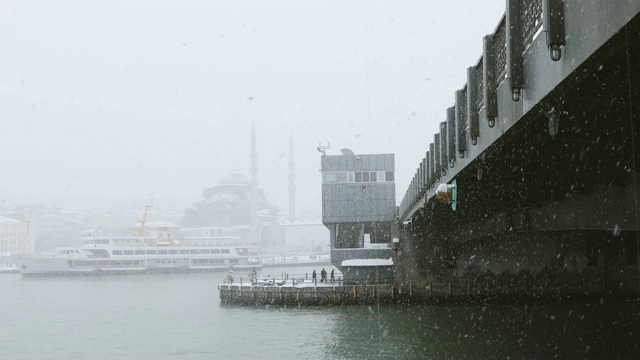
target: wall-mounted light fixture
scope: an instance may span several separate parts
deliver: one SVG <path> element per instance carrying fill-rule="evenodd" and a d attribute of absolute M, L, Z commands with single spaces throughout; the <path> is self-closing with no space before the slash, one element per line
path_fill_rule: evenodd
<path fill-rule="evenodd" d="M 564 0 L 543 0 L 543 30 L 546 35 L 546 42 L 550 52 L 550 56 L 553 61 L 559 61 L 562 56 L 562 48 L 565 44 L 564 13 Z"/>
<path fill-rule="evenodd" d="M 548 119 L 548 130 L 551 137 L 553 138 L 558 134 L 560 121 L 560 111 L 557 107 L 553 107 L 545 113 Z"/>
<path fill-rule="evenodd" d="M 436 190 L 435 198 L 442 201 L 446 202 L 451 205 L 453 211 L 455 211 L 457 206 L 457 181 L 454 179 L 451 184 L 444 184 L 446 183 L 439 184 Z"/>

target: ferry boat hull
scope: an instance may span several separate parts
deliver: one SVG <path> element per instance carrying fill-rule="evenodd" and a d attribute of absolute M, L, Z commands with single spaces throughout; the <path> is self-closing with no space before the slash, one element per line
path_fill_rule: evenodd
<path fill-rule="evenodd" d="M 14 254 L 13 260 L 23 276 L 58 276 L 81 275 L 107 275 L 130 274 L 204 272 L 238 270 L 253 270 L 262 268 L 260 255 L 256 248 L 247 245 L 237 244 L 186 246 L 150 246 L 140 238 L 102 238 L 100 239 L 85 239 L 85 246 L 81 248 L 61 248 L 50 254 Z"/>

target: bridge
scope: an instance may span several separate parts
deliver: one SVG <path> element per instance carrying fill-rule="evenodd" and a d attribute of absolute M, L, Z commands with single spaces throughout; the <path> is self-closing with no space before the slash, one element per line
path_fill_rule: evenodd
<path fill-rule="evenodd" d="M 433 283 L 447 284 L 464 279 L 466 293 L 475 281 L 513 283 L 528 291 L 549 285 L 583 292 L 590 288 L 605 292 L 640 292 L 640 246 L 638 185 L 640 158 L 640 0 L 507 0 L 506 12 L 493 33 L 483 37 L 483 52 L 478 62 L 467 69 L 467 83 L 452 95 L 453 106 L 443 110 L 440 130 L 415 149 L 425 153 L 399 206 L 399 243 L 395 245 L 396 282 L 419 289 L 430 289 Z M 450 201 L 435 198 L 440 184 L 455 185 L 455 210 Z"/>

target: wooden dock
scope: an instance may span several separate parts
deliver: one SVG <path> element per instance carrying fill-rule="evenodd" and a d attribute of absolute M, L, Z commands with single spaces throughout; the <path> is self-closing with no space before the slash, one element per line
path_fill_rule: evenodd
<path fill-rule="evenodd" d="M 255 286 L 235 284 L 218 284 L 221 302 L 228 304 L 259 305 L 303 305 L 307 306 L 322 305 L 370 304 L 396 302 L 397 294 L 391 284 L 370 285 L 341 285 L 329 283 L 315 286 Z"/>
<path fill-rule="evenodd" d="M 429 282 L 425 284 L 363 284 L 355 285 L 342 283 L 341 278 L 336 282 L 320 283 L 310 281 L 304 277 L 281 280 L 273 279 L 267 284 L 253 284 L 244 282 L 218 285 L 221 302 L 225 304 L 254 305 L 310 306 L 364 305 L 375 304 L 412 304 L 457 302 L 461 303 L 472 302 L 510 302 L 524 300 L 574 300 L 607 297 L 636 299 L 640 292 L 637 278 L 624 278 L 610 284 L 602 277 L 594 277 L 569 280 L 556 278 L 535 281 L 526 279 L 522 281 L 500 281 L 496 279 L 483 281 L 470 281 L 465 278 L 447 282 Z"/>

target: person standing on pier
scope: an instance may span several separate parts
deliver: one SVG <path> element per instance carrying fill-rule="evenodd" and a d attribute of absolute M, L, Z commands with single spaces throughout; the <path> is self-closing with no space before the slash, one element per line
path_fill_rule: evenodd
<path fill-rule="evenodd" d="M 233 282 L 233 271 L 229 271 L 229 272 L 227 276 L 227 280 L 228 284 L 232 284 Z"/>
<path fill-rule="evenodd" d="M 322 267 L 321 274 L 321 282 L 326 282 L 327 274 L 326 270 L 323 268 Z"/>
<path fill-rule="evenodd" d="M 332 269 L 330 275 L 331 281 L 333 284 L 334 280 L 334 270 L 336 269 Z"/>
<path fill-rule="evenodd" d="M 316 270 L 314 269 L 312 273 L 312 280 L 315 284 L 316 280 Z"/>

